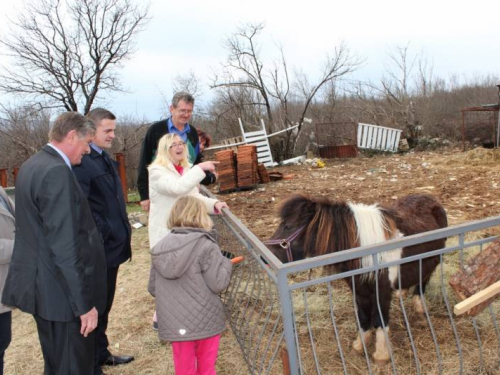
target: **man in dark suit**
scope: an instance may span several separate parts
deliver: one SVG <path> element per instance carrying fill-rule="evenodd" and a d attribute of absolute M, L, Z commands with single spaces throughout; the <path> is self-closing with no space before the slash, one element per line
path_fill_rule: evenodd
<path fill-rule="evenodd" d="M 113 139 L 115 138 L 116 118 L 112 112 L 102 108 L 95 108 L 86 115 L 96 124 L 96 132 L 92 140 L 90 154 L 84 156 L 80 165 L 76 166 L 73 170 L 82 189 L 89 202 L 94 219 L 103 239 L 107 266 L 107 303 L 105 311 L 99 317 L 99 322 L 96 331 L 96 351 L 95 374 L 101 374 L 101 365 L 116 365 L 131 362 L 134 358 L 130 356 L 118 356 L 112 355 L 108 348 L 109 343 L 106 334 L 109 313 L 114 299 L 119 265 L 131 258 L 131 230 L 126 211 L 125 202 L 120 180 L 115 163 L 104 150 L 111 148 Z"/>
<path fill-rule="evenodd" d="M 72 166 L 80 163 L 83 156 L 90 151 L 89 144 L 95 131 L 94 122 L 75 112 L 67 112 L 56 118 L 49 135 L 50 143 L 21 166 L 16 182 L 16 228 L 14 248 L 2 300 L 3 305 L 15 307 L 34 316 L 36 322 L 45 364 L 44 375 L 90 375 L 94 370 L 95 329 L 98 321 L 98 313 L 104 311 L 106 302 L 106 262 L 101 237 L 96 227 L 87 201 L 72 171 Z"/>
<path fill-rule="evenodd" d="M 0 185 L 0 293 L 2 292 L 7 275 L 13 249 L 15 234 L 15 206 Z M 10 343 L 11 339 L 11 309 L 5 306 L 0 303 L 0 375 L 4 374 L 4 354 Z"/>

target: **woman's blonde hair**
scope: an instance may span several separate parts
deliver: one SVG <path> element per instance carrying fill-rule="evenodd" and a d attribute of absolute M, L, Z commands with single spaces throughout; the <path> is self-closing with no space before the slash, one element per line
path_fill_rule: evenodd
<path fill-rule="evenodd" d="M 160 138 L 158 145 L 157 154 L 154 160 L 150 165 L 156 165 L 167 166 L 174 163 L 174 161 L 169 151 L 173 143 L 178 142 L 183 142 L 179 135 L 174 133 L 169 133 Z M 183 157 L 180 163 L 183 167 L 189 167 L 188 154 L 188 149 L 187 144 L 184 144 Z"/>
<path fill-rule="evenodd" d="M 207 230 L 211 230 L 213 226 L 213 223 L 208 214 L 205 204 L 198 198 L 191 196 L 183 196 L 177 199 L 177 200 L 172 208 L 167 225 L 169 229 L 176 227 L 186 227 L 201 228 Z"/>

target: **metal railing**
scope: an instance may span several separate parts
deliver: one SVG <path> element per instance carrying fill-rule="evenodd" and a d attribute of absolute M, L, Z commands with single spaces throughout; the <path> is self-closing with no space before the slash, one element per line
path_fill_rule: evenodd
<path fill-rule="evenodd" d="M 227 310 L 231 327 L 238 341 L 251 374 L 271 374 L 286 373 L 288 365 L 292 374 L 370 374 L 380 372 L 410 374 L 488 374 L 500 371 L 500 332 L 499 328 L 500 302 L 496 301 L 476 317 L 453 316 L 453 306 L 457 299 L 448 285 L 449 277 L 462 268 L 466 261 L 496 239 L 495 234 L 500 232 L 500 216 L 402 238 L 375 245 L 353 249 L 290 263 L 282 264 L 230 211 L 226 210 L 223 216 L 214 217 L 221 247 L 238 255 L 246 255 L 246 261 L 235 267 L 231 285 L 222 297 Z M 371 356 L 375 342 L 363 342 L 362 354 L 352 354 L 352 343 L 361 331 L 354 295 L 345 281 L 353 281 L 356 275 L 381 272 L 389 267 L 415 262 L 422 278 L 422 261 L 430 257 L 439 257 L 439 263 L 427 287 L 425 295 L 418 289 L 416 294 L 422 298 L 423 314 L 419 316 L 414 310 L 410 299 L 401 295 L 392 297 L 389 333 L 385 333 L 391 358 L 385 366 L 377 365 Z M 379 253 L 443 238 L 448 238 L 446 247 L 420 255 L 379 264 Z M 331 265 L 367 256 L 373 257 L 373 266 L 337 274 L 330 273 Z M 377 286 L 376 299 L 380 315 L 379 290 Z M 398 270 L 397 284 L 401 284 L 401 275 Z"/>

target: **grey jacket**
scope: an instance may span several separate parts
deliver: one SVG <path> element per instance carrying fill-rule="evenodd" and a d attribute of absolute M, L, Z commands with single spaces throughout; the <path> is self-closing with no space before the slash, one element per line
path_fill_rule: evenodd
<path fill-rule="evenodd" d="M 0 186 L 0 194 L 7 203 L 9 210 L 5 210 L 2 204 L 0 204 L 0 296 L 4 288 L 4 287 L 12 255 L 15 235 L 15 210 L 14 205 L 7 195 L 4 190 Z M 11 309 L 0 303 L 0 314 L 10 311 Z"/>
<path fill-rule="evenodd" d="M 173 228 L 171 233 L 166 236 L 155 245 L 151 251 L 152 257 L 152 264 L 148 289 L 151 294 L 156 297 L 156 307 L 159 331 L 159 338 L 164 341 L 188 341 L 206 338 L 219 334 L 225 329 L 225 315 L 222 303 L 218 294 L 228 286 L 232 269 L 231 261 L 223 256 L 213 236 L 205 230 L 196 228 Z"/>

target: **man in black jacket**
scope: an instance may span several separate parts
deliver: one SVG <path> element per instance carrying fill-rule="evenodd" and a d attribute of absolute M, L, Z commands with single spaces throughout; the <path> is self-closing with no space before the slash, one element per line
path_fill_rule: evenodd
<path fill-rule="evenodd" d="M 200 151 L 199 141 L 197 131 L 195 127 L 189 124 L 193 111 L 195 98 L 187 92 L 179 92 L 174 95 L 170 109 L 171 117 L 152 124 L 148 130 L 144 139 L 142 145 L 138 169 L 138 177 L 137 184 L 141 202 L 141 206 L 144 211 L 149 211 L 149 191 L 148 172 L 147 168 L 155 158 L 157 151 L 158 143 L 161 137 L 168 133 L 176 132 L 188 146 L 189 154 L 189 163 L 194 164 L 200 161 L 199 157 Z M 206 185 L 215 182 L 215 175 L 207 171 L 207 176 L 201 183 Z"/>
<path fill-rule="evenodd" d="M 114 114 L 104 108 L 95 108 L 86 115 L 96 124 L 96 131 L 90 146 L 90 154 L 84 156 L 80 165 L 76 166 L 73 170 L 85 196 L 88 200 L 97 227 L 104 243 L 107 267 L 107 301 L 106 308 L 100 316 L 96 333 L 95 369 L 94 374 L 102 374 L 100 366 L 124 364 L 130 362 L 135 358 L 131 356 L 113 356 L 108 349 L 109 343 L 106 334 L 109 313 L 114 299 L 119 265 L 131 258 L 131 230 L 126 211 L 125 202 L 120 180 L 115 163 L 104 150 L 110 148 L 115 137 L 116 121 Z"/>
<path fill-rule="evenodd" d="M 94 372 L 94 351 L 95 341 L 94 330 L 97 326 L 98 314 L 104 311 L 106 303 L 106 264 L 103 245 L 86 199 L 72 171 L 72 166 L 80 163 L 83 155 L 89 153 L 89 144 L 95 131 L 94 122 L 75 112 L 66 112 L 58 117 L 52 126 L 49 137 L 50 143 L 21 166 L 16 182 L 16 228 L 14 248 L 2 300 L 3 305 L 16 307 L 25 312 L 34 315 L 45 362 L 44 374 L 57 375 L 88 375 Z"/>

